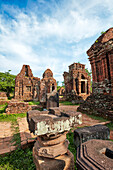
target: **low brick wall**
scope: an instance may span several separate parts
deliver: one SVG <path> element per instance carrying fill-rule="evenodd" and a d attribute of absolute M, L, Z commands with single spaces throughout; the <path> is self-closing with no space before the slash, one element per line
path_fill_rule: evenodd
<path fill-rule="evenodd" d="M 22 113 L 24 113 L 32 109 L 32 106 L 30 105 L 26 102 L 12 101 L 10 101 L 6 110 L 6 113 L 9 114 Z"/>
<path fill-rule="evenodd" d="M 8 104 L 10 101 L 6 100 L 0 100 L 0 105 L 2 105 L 6 103 Z"/>
<path fill-rule="evenodd" d="M 0 92 L 0 100 L 7 100 L 7 97 L 6 92 Z"/>
<path fill-rule="evenodd" d="M 113 96 L 109 95 L 97 94 L 99 95 L 92 95 L 87 98 L 85 102 L 80 105 L 77 110 L 81 112 L 83 112 L 91 115 L 91 114 L 105 118 L 109 120 L 113 121 Z"/>

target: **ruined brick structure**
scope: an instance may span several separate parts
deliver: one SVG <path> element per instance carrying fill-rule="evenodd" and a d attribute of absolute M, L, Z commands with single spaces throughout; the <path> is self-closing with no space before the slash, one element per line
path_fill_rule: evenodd
<path fill-rule="evenodd" d="M 99 93 L 104 94 L 109 94 L 113 95 L 113 28 L 111 28 L 109 29 L 99 37 L 87 52 L 91 64 L 93 80 L 93 94 Z"/>
<path fill-rule="evenodd" d="M 62 87 L 58 90 L 59 96 L 64 96 L 65 94 L 65 89 L 66 88 Z"/>
<path fill-rule="evenodd" d="M 7 100 L 8 98 L 7 97 L 7 93 L 5 92 L 0 92 L 0 100 Z"/>
<path fill-rule="evenodd" d="M 69 68 L 69 74 L 68 72 L 64 72 L 63 77 L 64 75 L 65 90 L 66 94 L 71 93 L 73 91 L 77 94 L 75 95 L 82 96 L 86 96 L 90 95 L 90 79 L 91 79 L 89 75 L 88 77 L 88 73 L 86 73 L 85 69 L 85 65 L 78 63 L 74 63 L 70 65 Z"/>
<path fill-rule="evenodd" d="M 20 100 L 28 101 L 32 100 L 36 100 L 41 102 L 46 108 L 46 103 L 48 103 L 48 108 L 49 106 L 53 107 L 57 107 L 58 105 L 58 99 L 57 101 L 58 96 L 58 94 L 56 98 L 57 89 L 57 85 L 56 81 L 53 77 L 53 74 L 51 70 L 49 69 L 48 69 L 43 73 L 43 77 L 40 81 L 40 78 L 36 77 L 34 77 L 31 70 L 29 65 L 23 65 L 21 72 L 16 76 L 15 81 L 15 99 Z M 52 100 L 50 101 L 49 99 L 51 95 L 52 95 Z M 50 95 L 47 95 L 48 94 Z"/>
<path fill-rule="evenodd" d="M 20 100 L 28 101 L 31 100 L 35 99 L 39 100 L 39 92 L 40 88 L 39 90 L 40 84 L 40 78 L 36 77 L 34 77 L 31 70 L 29 65 L 23 65 L 21 72 L 16 76 L 15 81 L 15 99 Z"/>
<path fill-rule="evenodd" d="M 94 114 L 100 116 L 101 116 L 110 120 L 113 121 L 113 28 L 110 28 L 98 38 L 95 42 L 87 52 L 88 56 L 89 54 L 89 59 L 91 64 L 93 80 L 93 87 L 92 85 L 93 94 L 87 98 L 87 100 L 82 104 L 80 106 L 77 111 L 86 112 L 89 114 Z"/>
<path fill-rule="evenodd" d="M 53 74 L 51 70 L 49 69 L 48 69 L 43 73 L 43 77 L 40 82 L 40 102 L 46 102 L 46 94 L 49 93 L 54 92 L 52 91 L 57 92 L 57 85 L 56 81 L 53 77 Z"/>

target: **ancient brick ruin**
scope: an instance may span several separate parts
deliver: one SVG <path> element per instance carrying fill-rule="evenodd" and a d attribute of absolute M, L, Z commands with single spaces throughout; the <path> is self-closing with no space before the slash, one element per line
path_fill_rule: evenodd
<path fill-rule="evenodd" d="M 111 28 L 108 30 L 99 37 L 87 52 L 91 64 L 93 80 L 93 87 L 92 85 L 93 94 L 98 94 L 96 93 L 105 94 L 109 94 L 113 95 L 113 28 Z"/>
<path fill-rule="evenodd" d="M 59 106 L 59 102 L 58 97 L 59 99 L 57 92 L 57 85 L 56 81 L 53 77 L 53 74 L 51 70 L 49 69 L 48 69 L 43 73 L 43 77 L 40 81 L 40 78 L 36 77 L 34 77 L 31 70 L 29 65 L 23 65 L 21 72 L 16 76 L 15 81 L 15 99 L 19 100 L 28 101 L 33 101 L 31 100 L 39 101 L 42 105 L 42 106 L 47 108 L 52 107 L 57 107 Z"/>
<path fill-rule="evenodd" d="M 62 87 L 58 90 L 59 96 L 64 96 L 65 94 L 65 89 L 66 88 Z"/>
<path fill-rule="evenodd" d="M 0 100 L 7 100 L 8 98 L 7 97 L 7 93 L 5 92 L 0 92 Z"/>
<path fill-rule="evenodd" d="M 15 99 L 20 100 L 29 101 L 35 99 L 39 100 L 39 94 L 40 78 L 36 77 L 34 77 L 31 70 L 29 65 L 23 65 L 21 72 L 16 76 L 15 81 Z"/>
<path fill-rule="evenodd" d="M 83 96 L 81 97 L 85 98 L 90 95 L 90 79 L 91 79 L 89 75 L 88 77 L 88 73 L 85 70 L 85 65 L 78 63 L 74 63 L 70 65 L 69 68 L 69 74 L 68 72 L 64 72 L 63 77 L 64 75 L 65 90 L 66 96 L 69 93 L 73 92 L 71 91 L 76 92 L 74 93 L 78 96 Z"/>
<path fill-rule="evenodd" d="M 82 104 L 80 106 L 77 111 L 86 112 L 89 114 L 94 114 L 108 119 L 113 121 L 113 28 L 111 28 L 108 30 L 99 37 L 87 52 L 88 56 L 89 54 L 89 59 L 91 64 L 93 80 L 92 91 L 93 89 L 93 94 L 87 98 L 87 100 Z"/>
<path fill-rule="evenodd" d="M 46 95 L 47 93 L 51 93 L 54 92 L 52 91 L 57 92 L 57 85 L 56 81 L 53 77 L 53 74 L 51 70 L 49 69 L 48 69 L 43 73 L 43 77 L 40 82 L 40 102 L 46 102 Z"/>

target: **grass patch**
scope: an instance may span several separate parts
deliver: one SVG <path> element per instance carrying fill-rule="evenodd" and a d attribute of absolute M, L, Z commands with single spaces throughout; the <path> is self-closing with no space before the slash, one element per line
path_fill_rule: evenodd
<path fill-rule="evenodd" d="M 113 122 L 111 122 L 106 125 L 112 132 L 113 130 Z"/>
<path fill-rule="evenodd" d="M 12 121 L 10 122 L 15 122 L 16 121 L 18 117 L 22 117 L 20 118 L 26 117 L 26 113 L 20 113 L 16 114 L 9 114 L 11 115 L 4 114 L 0 114 L 0 122 L 5 122 L 6 121 L 7 122 Z"/>
<path fill-rule="evenodd" d="M 87 112 L 82 112 L 80 113 L 85 114 L 89 117 L 96 120 L 100 120 L 100 122 L 104 122 L 108 121 L 108 120 L 102 117 L 94 115 L 87 114 Z"/>
<path fill-rule="evenodd" d="M 77 170 L 76 165 L 76 149 L 74 145 L 74 133 L 70 131 L 67 135 L 66 134 L 68 141 L 69 139 L 70 145 L 69 143 L 68 149 L 73 153 L 74 157 L 75 166 L 75 170 Z"/>
<path fill-rule="evenodd" d="M 58 102 L 64 105 L 80 105 L 78 104 L 73 104 L 72 102 L 68 101 L 60 101 Z"/>
<path fill-rule="evenodd" d="M 28 102 L 29 104 L 30 105 L 40 105 L 40 102 L 39 101 L 35 102 L 37 101 L 32 101 Z"/>
<path fill-rule="evenodd" d="M 6 103 L 2 105 L 0 105 L 0 113 L 4 113 L 6 109 L 8 104 Z"/>
<path fill-rule="evenodd" d="M 30 148 L 23 150 L 19 148 L 20 149 L 18 149 L 12 153 L 10 154 L 6 154 L 6 156 L 4 157 L 0 156 L 0 169 L 3 170 L 7 170 L 5 169 L 10 170 L 36 170 L 35 165 L 33 162 L 32 149 Z"/>

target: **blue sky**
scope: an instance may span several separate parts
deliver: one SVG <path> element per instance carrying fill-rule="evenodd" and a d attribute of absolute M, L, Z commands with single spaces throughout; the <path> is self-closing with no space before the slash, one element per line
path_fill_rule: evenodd
<path fill-rule="evenodd" d="M 90 64 L 86 52 L 95 41 L 101 34 L 101 32 L 106 30 L 113 26 L 113 0 L 61 0 L 0 0 L 0 71 L 4 72 L 8 70 L 12 70 L 11 73 L 15 75 L 19 73 L 21 69 L 23 64 L 29 64 L 32 70 L 34 76 L 42 78 L 43 73 L 48 67 L 52 70 L 56 80 L 62 82 L 63 80 L 63 72 L 68 70 L 69 65 L 75 62 L 80 62 L 85 65 L 90 71 Z"/>

